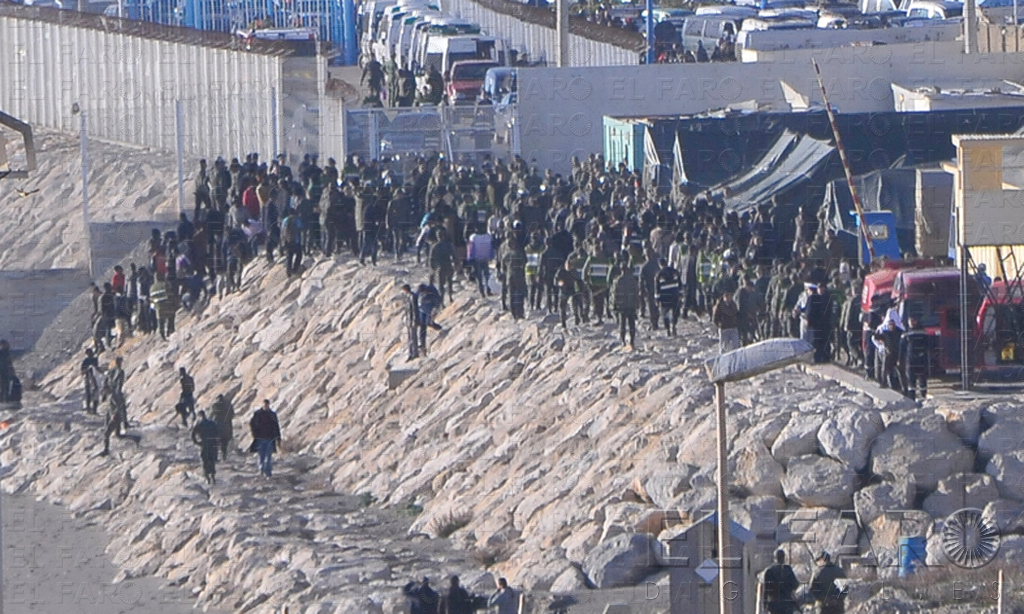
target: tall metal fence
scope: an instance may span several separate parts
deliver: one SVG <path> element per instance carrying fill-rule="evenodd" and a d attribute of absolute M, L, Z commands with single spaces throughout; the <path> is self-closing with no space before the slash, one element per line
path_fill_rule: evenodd
<path fill-rule="evenodd" d="M 500 135 L 508 129 L 502 125 L 505 117 L 489 105 L 473 106 L 444 106 L 435 107 L 401 108 L 356 108 L 343 110 L 342 138 L 333 143 L 333 148 L 339 149 L 347 155 L 357 155 L 366 160 L 385 158 L 400 162 L 423 154 L 440 153 L 457 164 L 479 164 L 487 157 L 508 159 L 511 151 L 511 143 Z"/>
<path fill-rule="evenodd" d="M 145 24 L 153 33 L 132 24 L 124 30 L 112 26 L 100 16 L 0 5 L 0 109 L 33 125 L 77 133 L 81 114 L 88 115 L 88 136 L 194 155 L 230 154 L 247 151 L 274 152 L 281 142 L 282 66 L 288 55 L 271 46 L 260 52 L 232 48 L 231 41 L 213 37 L 208 44 L 176 40 L 167 34 L 177 31 Z M 114 25 L 127 23 L 113 19 Z"/>

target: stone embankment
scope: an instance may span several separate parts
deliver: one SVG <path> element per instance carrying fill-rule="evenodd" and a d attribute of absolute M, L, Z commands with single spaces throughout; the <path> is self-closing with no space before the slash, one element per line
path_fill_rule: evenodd
<path fill-rule="evenodd" d="M 463 290 L 438 316 L 445 330 L 432 339 L 428 357 L 406 362 L 399 284 L 419 281 L 423 270 L 388 264 L 369 270 L 344 259 L 316 262 L 299 280 L 259 261 L 248 271 L 242 293 L 212 301 L 201 314 L 182 316 L 178 331 L 167 344 L 155 337 L 135 338 L 125 345 L 131 418 L 141 423 L 142 444 L 119 443 L 112 458 L 97 458 L 100 422 L 81 416 L 75 360 L 52 371 L 41 383 L 52 404 L 28 408 L 6 435 L 4 461 L 16 470 L 3 484 L 9 492 L 24 489 L 100 516 L 118 537 L 111 547 L 126 553 L 124 574 L 155 573 L 192 585 L 198 602 L 252 612 L 285 602 L 329 604 L 315 611 L 376 611 L 396 604 L 398 586 L 414 576 L 458 572 L 480 590 L 490 585 L 485 567 L 535 592 L 577 592 L 663 578 L 657 537 L 671 534 L 715 504 L 713 393 L 701 365 L 716 350 L 707 323 L 687 322 L 676 339 L 646 337 L 636 353 L 621 349 L 610 327 L 562 331 L 550 316 L 514 323 L 495 303 Z M 728 387 L 732 508 L 738 523 L 787 543 L 800 579 L 810 578 L 815 551 L 875 556 L 877 578 L 895 577 L 898 543 L 910 526 L 928 538 L 929 562 L 944 563 L 936 521 L 963 507 L 980 507 L 1004 532 L 999 558 L 1018 561 L 1024 550 L 1021 479 L 1024 458 L 1012 443 L 1024 439 L 1024 418 L 1016 398 L 994 403 L 945 401 L 877 406 L 871 397 L 792 367 Z M 177 367 L 194 373 L 201 409 L 223 392 L 238 407 L 236 448 L 247 446 L 246 417 L 266 397 L 280 414 L 286 449 L 280 475 L 269 483 L 258 480 L 249 458 L 228 461 L 218 485 L 207 488 L 198 474 L 197 450 L 173 424 Z M 886 511 L 913 510 L 911 523 Z M 811 533 L 815 543 L 797 545 Z"/>
<path fill-rule="evenodd" d="M 666 582 L 658 537 L 671 535 L 715 503 L 713 392 L 701 364 L 717 350 L 707 322 L 685 322 L 674 340 L 643 334 L 638 352 L 622 351 L 611 327 L 562 330 L 550 315 L 518 323 L 464 286 L 437 317 L 446 329 L 432 336 L 429 356 L 407 363 L 398 285 L 423 279 L 424 269 L 408 264 L 361 268 L 344 258 L 313 263 L 300 279 L 259 261 L 246 271 L 243 292 L 212 301 L 200 314 L 179 315 L 179 330 L 167 344 L 152 336 L 132 339 L 121 349 L 129 374 L 127 393 L 141 446 L 117 440 L 112 457 L 99 457 L 101 421 L 82 414 L 78 354 L 47 373 L 0 437 L 3 463 L 14 468 L 2 488 L 62 503 L 104 525 L 114 538 L 109 549 L 125 578 L 153 573 L 190 588 L 198 606 L 266 613 L 288 604 L 293 612 L 391 612 L 401 602 L 397 588 L 414 577 L 459 573 L 475 591 L 490 589 L 493 575 L 503 575 L 541 601 L 550 592 L 584 595 L 634 582 Z M 755 532 L 787 544 L 800 580 L 809 580 L 814 550 L 865 557 L 851 588 L 850 612 L 935 611 L 948 598 L 905 590 L 878 592 L 895 575 L 899 538 L 918 533 L 927 537 L 929 563 L 945 565 L 938 573 L 959 582 L 959 568 L 948 564 L 940 543 L 942 520 L 963 506 L 979 508 L 1002 534 L 996 563 L 1019 567 L 1024 553 L 1024 451 L 1024 416 L 1020 397 L 891 403 L 794 367 L 728 386 L 730 492 L 733 518 Z M 43 192 L 16 201 L 16 220 L 0 233 L 8 266 L 66 266 L 82 256 L 75 245 L 76 167 L 64 139 L 63 162 L 44 173 Z M 238 409 L 232 458 L 221 465 L 217 485 L 207 488 L 200 474 L 198 450 L 173 421 L 179 365 L 195 374 L 200 409 L 224 392 Z M 172 207 L 171 172 L 112 151 L 108 164 L 96 162 L 98 209 L 114 202 L 104 221 L 159 219 Z M 263 482 L 245 453 L 248 414 L 265 397 L 281 415 L 285 450 L 273 481 Z M 985 611 L 992 566 L 967 577 L 958 594 L 979 599 L 962 611 Z M 57 321 L 87 328 L 89 301 L 74 301 Z M 39 228 L 46 224 L 62 238 L 56 245 Z"/>

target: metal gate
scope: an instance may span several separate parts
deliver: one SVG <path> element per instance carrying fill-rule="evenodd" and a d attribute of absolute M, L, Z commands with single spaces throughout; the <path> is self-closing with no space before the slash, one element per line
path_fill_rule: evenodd
<path fill-rule="evenodd" d="M 348 109 L 344 110 L 344 155 L 355 155 L 365 160 L 380 160 L 385 158 L 398 161 L 423 155 L 440 154 L 459 164 L 481 164 L 486 157 L 509 159 L 511 150 L 510 139 L 497 136 L 508 133 L 504 115 L 496 113 L 493 107 L 487 105 L 471 106 L 441 106 L 435 107 L 397 108 L 370 108 Z"/>

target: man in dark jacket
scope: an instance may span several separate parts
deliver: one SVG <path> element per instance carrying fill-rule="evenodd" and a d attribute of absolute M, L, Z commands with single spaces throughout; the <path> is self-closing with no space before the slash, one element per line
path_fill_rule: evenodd
<path fill-rule="evenodd" d="M 472 599 L 467 591 L 461 587 L 457 576 L 452 576 L 450 582 L 450 586 L 440 603 L 439 614 L 470 614 L 474 611 Z"/>
<path fill-rule="evenodd" d="M 217 426 L 219 433 L 222 458 L 226 460 L 230 442 L 233 438 L 233 426 L 234 410 L 232 404 L 223 394 L 219 394 L 211 410 L 211 417 Z"/>
<path fill-rule="evenodd" d="M 916 399 L 925 400 L 927 393 L 927 381 L 930 369 L 930 348 L 931 340 L 919 320 L 915 317 L 909 317 L 908 322 L 908 330 L 900 337 L 900 363 L 903 369 L 904 376 L 903 381 L 906 388 L 906 395 L 912 400 Z"/>
<path fill-rule="evenodd" d="M 437 234 L 438 239 L 431 247 L 428 261 L 431 270 L 430 285 L 434 284 L 435 277 L 442 299 L 447 287 L 449 301 L 453 301 L 453 289 L 452 285 L 455 271 L 455 264 L 456 260 L 454 247 L 446 233 L 443 229 L 438 229 Z"/>
<path fill-rule="evenodd" d="M 660 258 L 659 263 L 660 268 L 655 279 L 655 296 L 660 306 L 666 331 L 669 336 L 675 336 L 680 313 L 681 282 L 678 272 L 674 268 L 669 266 L 666 258 Z"/>
<path fill-rule="evenodd" d="M 845 579 L 845 575 L 842 569 L 831 561 L 829 553 L 825 552 L 819 557 L 819 561 L 822 565 L 814 575 L 810 588 L 810 593 L 818 603 L 820 608 L 820 614 L 844 614 L 844 600 L 847 594 L 836 584 L 836 580 Z"/>
<path fill-rule="evenodd" d="M 784 550 L 777 550 L 776 555 L 776 563 L 765 570 L 763 579 L 764 591 L 764 604 L 769 614 L 794 614 L 797 610 L 797 604 L 794 598 L 794 592 L 799 586 L 799 582 L 796 577 L 791 566 L 785 563 L 785 554 Z"/>
<path fill-rule="evenodd" d="M 269 400 L 264 398 L 262 408 L 256 410 L 250 421 L 250 427 L 258 457 L 259 470 L 266 478 L 270 478 L 272 474 L 272 456 L 280 439 L 280 429 L 277 414 L 271 409 Z"/>
<path fill-rule="evenodd" d="M 194 380 L 187 372 L 184 366 L 179 369 L 179 383 L 181 388 L 179 400 L 176 410 L 182 419 L 183 425 L 187 427 L 189 414 L 195 421 L 196 415 L 194 394 L 195 388 L 195 384 Z"/>
<path fill-rule="evenodd" d="M 635 348 L 636 323 L 640 288 L 636 278 L 633 274 L 632 268 L 628 267 L 624 259 L 620 261 L 622 273 L 614 281 L 611 290 L 614 308 L 618 315 L 620 326 L 620 339 L 625 346 L 627 326 L 629 330 L 630 347 Z"/>
<path fill-rule="evenodd" d="M 208 483 L 215 484 L 215 478 L 217 455 L 221 440 L 219 431 L 216 423 L 207 418 L 205 411 L 198 412 L 199 420 L 195 425 L 191 433 L 192 442 L 201 447 L 201 459 L 203 467 L 204 475 Z"/>
<path fill-rule="evenodd" d="M 403 298 L 405 302 L 404 317 L 408 338 L 408 360 L 413 360 L 419 358 L 418 333 L 418 301 L 416 293 L 412 291 L 411 287 L 408 283 L 402 286 Z"/>

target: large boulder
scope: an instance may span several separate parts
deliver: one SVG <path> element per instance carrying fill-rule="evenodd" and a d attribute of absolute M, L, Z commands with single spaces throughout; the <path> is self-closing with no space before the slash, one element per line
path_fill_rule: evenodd
<path fill-rule="evenodd" d="M 786 498 L 807 507 L 828 507 L 840 509 L 850 508 L 854 491 L 855 473 L 851 467 L 838 461 L 812 454 L 798 457 L 790 460 L 782 484 Z"/>
<path fill-rule="evenodd" d="M 655 505 L 663 509 L 668 509 L 679 495 L 690 489 L 690 479 L 697 469 L 695 466 L 680 462 L 678 471 L 661 473 L 646 478 L 643 482 L 644 491 Z"/>
<path fill-rule="evenodd" d="M 946 421 L 948 429 L 957 436 L 967 445 L 978 445 L 981 426 L 981 409 L 977 407 L 943 406 L 935 407 L 936 414 L 941 415 Z"/>
<path fill-rule="evenodd" d="M 1024 450 L 995 454 L 987 464 L 985 472 L 994 478 L 999 493 L 1002 497 L 1019 501 L 1024 501 Z"/>
<path fill-rule="evenodd" d="M 983 509 L 983 518 L 988 522 L 997 526 L 1001 535 L 1024 533 L 1024 507 L 1020 502 L 1003 499 L 998 499 L 988 503 Z"/>
<path fill-rule="evenodd" d="M 882 418 L 876 411 L 862 409 L 855 406 L 842 409 L 823 423 L 817 433 L 817 440 L 824 454 L 849 465 L 856 471 L 861 471 L 867 466 L 873 441 L 884 429 Z"/>
<path fill-rule="evenodd" d="M 817 453 L 817 433 L 822 423 L 822 418 L 817 416 L 794 413 L 786 427 L 780 432 L 771 448 L 771 453 L 776 460 L 783 463 L 795 457 Z"/>
<path fill-rule="evenodd" d="M 1024 421 L 1008 417 L 1004 417 L 989 428 L 982 432 L 978 441 L 978 455 L 985 461 L 992 459 L 995 455 L 1009 453 L 1024 448 Z"/>
<path fill-rule="evenodd" d="M 915 490 L 907 479 L 902 479 L 894 481 L 871 485 L 857 491 L 854 496 L 854 509 L 860 523 L 865 526 L 889 510 L 896 510 L 909 509 L 915 498 Z"/>
<path fill-rule="evenodd" d="M 875 439 L 871 452 L 871 470 L 875 475 L 907 477 L 918 490 L 930 491 L 936 488 L 939 480 L 947 476 L 973 470 L 974 454 L 947 428 L 945 419 L 932 413 L 922 419 L 904 423 L 894 423 Z"/>
<path fill-rule="evenodd" d="M 551 586 L 550 591 L 555 594 L 564 594 L 586 589 L 586 579 L 582 572 L 575 566 L 570 566 L 555 579 Z"/>
<path fill-rule="evenodd" d="M 740 487 L 752 496 L 765 495 L 779 497 L 783 495 L 781 480 L 784 475 L 784 469 L 772 456 L 766 447 L 760 443 L 753 443 L 748 447 L 742 450 L 737 454 L 735 470 L 732 474 L 734 484 Z"/>
<path fill-rule="evenodd" d="M 636 533 L 618 535 L 600 544 L 587 555 L 583 563 L 583 572 L 595 588 L 611 588 L 631 585 L 653 572 L 656 568 L 656 554 L 652 542 L 656 539 L 647 534 Z"/>
<path fill-rule="evenodd" d="M 774 535 L 779 521 L 779 510 L 786 509 L 781 497 L 761 495 L 749 497 L 739 502 L 730 502 L 730 513 L 731 519 L 741 526 L 749 530 L 757 536 L 770 537 Z"/>
<path fill-rule="evenodd" d="M 933 518 L 944 519 L 957 510 L 968 507 L 983 508 L 989 503 L 999 498 L 999 493 L 992 477 L 985 474 L 962 473 L 940 480 L 936 491 L 927 497 L 923 503 L 923 509 L 930 514 Z"/>

